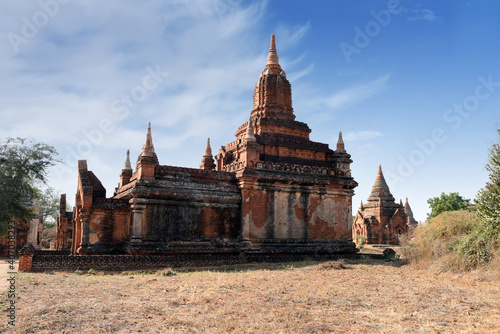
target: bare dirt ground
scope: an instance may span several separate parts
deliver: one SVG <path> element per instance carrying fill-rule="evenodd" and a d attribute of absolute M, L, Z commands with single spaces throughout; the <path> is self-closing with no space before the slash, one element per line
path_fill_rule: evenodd
<path fill-rule="evenodd" d="M 6 313 L 0 314 L 0 332 L 19 333 L 277 333 L 500 333 L 500 280 L 490 273 L 478 272 L 464 274 L 434 273 L 427 270 L 416 270 L 410 266 L 376 260 L 359 260 L 344 262 L 271 264 L 237 266 L 172 274 L 170 270 L 143 272 L 102 272 L 78 274 L 74 272 L 18 273 L 17 327 L 7 327 Z"/>
<path fill-rule="evenodd" d="M 13 271 L 10 267 L 10 264 L 7 262 L 9 258 L 0 258 L 0 292 L 2 292 L 7 289 L 8 289 L 9 285 L 7 279 L 11 276 L 7 273 L 12 272 L 17 272 L 18 263 L 17 259 L 15 262 Z"/>

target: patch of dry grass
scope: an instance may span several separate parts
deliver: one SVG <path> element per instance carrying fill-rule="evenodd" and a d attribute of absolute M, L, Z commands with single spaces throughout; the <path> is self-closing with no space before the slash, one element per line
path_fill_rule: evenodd
<path fill-rule="evenodd" d="M 412 267 L 380 261 L 356 261 L 316 263 L 267 264 L 225 267 L 214 270 L 190 271 L 179 270 L 173 275 L 170 269 L 159 271 L 118 273 L 114 272 L 98 272 L 94 275 L 63 272 L 49 273 L 23 273 L 18 275 L 17 328 L 8 328 L 3 320 L 0 330 L 12 333 L 331 333 L 494 333 L 500 331 L 500 286 L 482 271 L 458 275 L 447 273 L 437 275 L 427 270 L 417 270 Z"/>
<path fill-rule="evenodd" d="M 464 210 L 458 211 L 446 211 L 428 221 L 426 225 L 418 226 L 414 233 L 414 238 L 410 240 L 407 235 L 400 236 L 400 242 L 402 246 L 400 251 L 404 259 L 418 268 L 429 268 L 437 272 L 447 271 L 458 272 L 462 272 L 471 269 L 466 257 L 460 254 L 458 250 L 461 242 L 473 229 L 475 225 L 479 224 L 479 219 L 475 213 Z"/>
<path fill-rule="evenodd" d="M 331 269 L 339 270 L 340 269 L 349 269 L 344 260 L 340 259 L 342 260 L 334 261 L 330 261 L 323 263 L 320 265 L 319 266 L 320 268 L 328 270 Z"/>

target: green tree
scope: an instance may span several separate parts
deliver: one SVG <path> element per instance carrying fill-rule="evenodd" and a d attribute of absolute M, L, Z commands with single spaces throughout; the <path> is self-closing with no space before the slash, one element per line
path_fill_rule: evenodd
<path fill-rule="evenodd" d="M 429 219 L 438 216 L 441 212 L 448 211 L 454 211 L 467 209 L 471 204 L 469 199 L 465 199 L 457 193 L 453 192 L 448 194 L 443 193 L 442 192 L 440 197 L 436 197 L 428 199 L 428 204 L 430 205 L 431 211 L 427 218 Z"/>
<path fill-rule="evenodd" d="M 44 190 L 38 189 L 35 190 L 36 194 L 36 198 L 38 201 L 38 214 L 40 221 L 45 227 L 49 228 L 54 226 L 57 218 L 59 214 L 59 206 L 60 208 L 59 198 L 58 194 L 51 187 L 46 187 Z"/>
<path fill-rule="evenodd" d="M 472 267 L 480 265 L 486 265 L 492 260 L 496 250 L 500 247 L 500 145 L 495 143 L 489 151 L 489 159 L 485 169 L 489 172 L 489 180 L 484 188 L 479 191 L 476 197 L 476 208 L 480 221 L 472 233 L 462 242 L 461 253 L 467 257 Z M 497 131 L 500 136 L 500 130 Z"/>
<path fill-rule="evenodd" d="M 20 219 L 29 219 L 33 214 L 33 208 L 30 204 L 37 194 L 35 182 L 46 183 L 48 170 L 52 166 L 59 161 L 54 157 L 58 154 L 52 146 L 30 140 L 19 138 L 8 138 L 0 143 L 0 233 L 5 231 L 8 221 L 14 217 Z"/>
<path fill-rule="evenodd" d="M 479 191 L 476 198 L 476 203 L 477 211 L 482 221 L 487 222 L 492 231 L 498 231 L 500 228 L 500 145 L 495 143 L 489 151 L 489 160 L 485 168 L 489 173 L 489 180 L 484 188 Z M 497 130 L 497 131 L 500 136 L 500 130 Z"/>

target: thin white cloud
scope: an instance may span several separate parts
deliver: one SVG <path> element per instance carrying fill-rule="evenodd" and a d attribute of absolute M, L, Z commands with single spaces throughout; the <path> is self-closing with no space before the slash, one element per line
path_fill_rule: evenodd
<path fill-rule="evenodd" d="M 348 142 L 355 142 L 366 141 L 374 139 L 383 136 L 383 134 L 377 131 L 371 130 L 365 130 L 363 131 L 352 131 L 347 133 L 343 135 L 344 140 Z"/>
<path fill-rule="evenodd" d="M 299 41 L 303 39 L 311 27 L 310 22 L 290 28 L 284 25 L 280 25 L 275 32 L 277 43 L 279 42 L 278 54 L 280 49 L 285 50 L 291 46 L 296 45 Z"/>
<path fill-rule="evenodd" d="M 373 81 L 348 88 L 336 93 L 331 97 L 326 99 L 323 101 L 326 105 L 328 107 L 332 109 L 339 109 L 351 106 L 355 104 L 359 103 L 368 98 L 376 95 L 381 92 L 386 88 L 386 84 L 390 77 L 390 75 L 383 75 Z"/>
<path fill-rule="evenodd" d="M 288 75 L 288 80 L 292 82 L 296 82 L 301 78 L 307 75 L 313 71 L 314 69 L 314 64 L 310 64 L 308 67 L 300 71 L 296 72 L 292 72 L 292 73 Z"/>
<path fill-rule="evenodd" d="M 182 0 L 137 2 L 129 0 L 98 3 L 75 0 L 58 7 L 58 12 L 34 35 L 20 45 L 17 54 L 7 38 L 0 39 L 0 76 L 6 80 L 0 81 L 1 116 L 0 137 L 30 137 L 57 147 L 63 163 L 55 173 L 53 187 L 71 194 L 76 186 L 74 177 L 77 159 L 87 159 L 108 191 L 117 182 L 116 170 L 120 171 L 126 149 L 130 148 L 136 155 L 142 146 L 148 121 L 152 123 L 155 146 L 162 162 L 194 167 L 199 164 L 207 136 L 213 138 L 213 148 L 231 141 L 234 130 L 246 120 L 252 108 L 252 92 L 259 73 L 264 69 L 270 36 L 264 36 L 258 32 L 266 11 L 267 1 L 246 2 L 239 0 Z M 23 18 L 29 19 L 42 9 L 38 3 L 8 2 L 2 8 L 5 20 L 0 21 L 0 31 L 22 35 Z M 168 73 L 154 89 L 148 92 L 147 97 L 127 108 L 125 117 L 113 109 L 113 102 L 127 100 L 143 83 L 148 67 Z M 310 28 L 309 22 L 290 28 L 283 26 L 276 29 L 278 52 L 300 42 Z M 287 69 L 295 80 L 309 73 L 313 68 L 300 62 L 304 58 L 293 59 Z M 112 130 L 98 135 L 100 121 L 111 121 Z M 200 143 L 200 156 L 183 148 Z"/>
<path fill-rule="evenodd" d="M 380 149 L 380 147 L 370 142 L 367 142 L 369 143 L 355 145 L 356 148 L 359 154 L 373 154 L 382 152 L 384 151 Z"/>
<path fill-rule="evenodd" d="M 433 11 L 429 9 L 412 9 L 410 16 L 406 19 L 409 21 L 423 21 L 434 22 L 438 23 L 442 21 L 443 17 L 438 15 Z"/>

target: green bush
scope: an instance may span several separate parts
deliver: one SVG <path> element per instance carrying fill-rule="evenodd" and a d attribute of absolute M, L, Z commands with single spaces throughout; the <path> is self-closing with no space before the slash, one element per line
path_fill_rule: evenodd
<path fill-rule="evenodd" d="M 489 180 L 484 188 L 479 191 L 476 197 L 476 210 L 481 222 L 475 226 L 473 231 L 467 237 L 463 239 L 459 246 L 460 253 L 465 256 L 470 267 L 484 266 L 488 266 L 500 249 L 500 145 L 495 143 L 489 151 L 489 160 L 485 168 L 489 173 Z M 500 129 L 498 133 L 500 136 Z"/>
<path fill-rule="evenodd" d="M 357 244 L 360 249 L 363 249 L 365 245 L 366 241 L 366 236 L 358 235 L 356 237 L 357 240 Z"/>
<path fill-rule="evenodd" d="M 434 264 L 438 266 L 440 270 L 445 270 L 460 271 L 466 269 L 463 256 L 459 250 L 460 246 L 464 239 L 469 235 L 480 222 L 476 213 L 464 209 L 459 211 L 446 211 L 433 218 L 429 219 L 426 225 L 420 225 L 416 228 L 412 241 L 407 238 L 400 239 L 404 259 L 408 262 L 416 264 L 423 267 L 429 267 Z"/>

